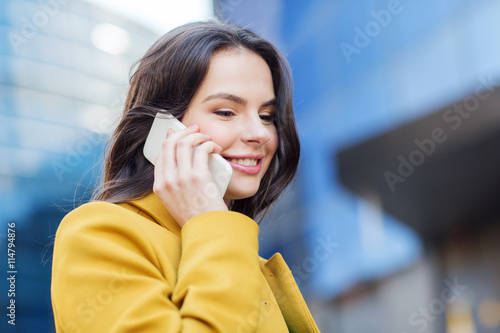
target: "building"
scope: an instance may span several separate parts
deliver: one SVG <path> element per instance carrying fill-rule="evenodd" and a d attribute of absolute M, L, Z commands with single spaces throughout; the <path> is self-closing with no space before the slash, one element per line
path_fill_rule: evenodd
<path fill-rule="evenodd" d="M 81 202 L 75 198 L 88 198 L 100 171 L 92 166 L 102 158 L 103 144 L 121 110 L 131 67 L 158 36 L 141 26 L 82 1 L 55 0 L 35 1 L 6 0 L 0 3 L 0 26 L 2 38 L 0 44 L 0 226 L 1 251 L 7 258 L 7 223 L 15 222 L 16 267 L 16 328 L 22 332 L 53 332 L 54 328 L 50 297 L 50 280 L 52 244 L 56 229 L 63 215 Z M 0 331 L 7 332 L 7 321 L 1 320 Z M 7 281 L 3 279 L 0 286 L 3 291 L 9 290 Z M 9 301 L 2 291 L 1 304 Z"/>

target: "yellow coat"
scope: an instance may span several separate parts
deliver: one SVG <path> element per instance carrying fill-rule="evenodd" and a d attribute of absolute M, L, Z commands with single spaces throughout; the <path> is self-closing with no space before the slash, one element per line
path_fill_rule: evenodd
<path fill-rule="evenodd" d="M 188 332 L 193 333 L 216 332 L 244 333 L 319 332 L 288 267 L 279 252 L 267 261 L 258 256 L 258 225 L 251 219 L 242 214 L 234 212 L 209 212 L 194 217 L 181 229 L 155 195 L 151 194 L 145 198 L 125 204 L 94 202 L 86 204 L 69 213 L 62 221 L 57 231 L 54 248 L 52 279 L 52 302 L 57 332 L 158 332 L 167 333 Z"/>

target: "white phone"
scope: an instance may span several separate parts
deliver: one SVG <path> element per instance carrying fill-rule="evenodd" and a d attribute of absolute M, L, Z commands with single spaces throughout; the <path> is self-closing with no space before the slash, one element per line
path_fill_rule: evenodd
<path fill-rule="evenodd" d="M 186 128 L 187 127 L 170 114 L 157 113 L 145 143 L 143 151 L 146 158 L 154 165 L 156 158 L 160 152 L 163 141 L 165 140 L 168 129 L 171 128 L 176 132 L 177 132 Z M 228 185 L 232 175 L 232 167 L 223 157 L 218 154 L 209 154 L 208 166 L 218 190 L 221 196 L 224 196 Z"/>

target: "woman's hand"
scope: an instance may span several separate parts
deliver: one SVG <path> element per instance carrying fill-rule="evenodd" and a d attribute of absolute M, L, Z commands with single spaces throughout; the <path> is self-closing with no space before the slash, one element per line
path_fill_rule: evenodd
<path fill-rule="evenodd" d="M 223 149 L 213 142 L 208 135 L 199 133 L 199 126 L 194 125 L 184 130 L 176 133 L 170 129 L 165 140 L 162 145 L 162 149 L 155 162 L 155 176 L 153 190 L 176 221 L 182 227 L 191 218 L 203 212 L 229 210 L 218 192 L 208 167 L 208 158 L 210 153 L 218 153 Z"/>

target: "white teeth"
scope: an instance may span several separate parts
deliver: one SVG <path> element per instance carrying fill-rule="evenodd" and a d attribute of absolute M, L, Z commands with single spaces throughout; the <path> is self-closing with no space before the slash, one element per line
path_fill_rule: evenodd
<path fill-rule="evenodd" d="M 239 164 L 245 166 L 256 166 L 257 164 L 257 160 L 253 159 L 231 159 L 229 160 L 233 163 Z"/>

